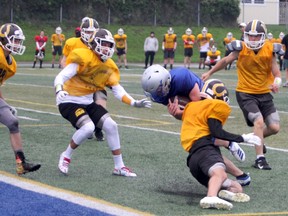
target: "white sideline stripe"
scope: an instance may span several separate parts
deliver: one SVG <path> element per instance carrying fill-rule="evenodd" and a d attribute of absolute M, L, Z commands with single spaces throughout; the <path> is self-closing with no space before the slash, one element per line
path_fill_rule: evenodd
<path fill-rule="evenodd" d="M 141 127 L 129 125 L 117 124 L 120 126 L 124 127 L 137 129 L 142 130 L 158 132 L 163 133 L 175 135 L 180 135 L 180 133 L 178 132 L 169 131 L 156 129 Z M 39 113 L 48 114 L 58 116 L 62 116 L 59 114 L 50 112 L 46 112 L 32 109 L 17 107 L 16 107 L 17 109 L 22 110 Z M 288 149 L 284 149 L 271 147 L 266 146 L 267 149 L 269 149 L 282 152 L 288 152 Z M 140 118 L 136 118 L 127 116 L 119 115 L 115 115 L 116 117 L 130 119 L 138 119 Z M 251 144 L 241 143 L 241 145 L 244 145 L 253 147 L 255 146 Z"/>
<path fill-rule="evenodd" d="M 23 119 L 33 121 L 40 121 L 40 119 L 36 119 L 24 116 L 17 116 L 19 119 Z"/>
<path fill-rule="evenodd" d="M 73 203 L 86 207 L 100 211 L 109 214 L 122 216 L 121 215 L 129 216 L 150 215 L 149 213 L 142 212 L 119 205 L 113 204 L 103 200 L 98 199 L 78 193 L 71 192 L 66 190 L 56 188 L 51 186 L 36 182 L 27 179 L 23 179 L 20 177 L 13 177 L 8 174 L 8 172 L 6 176 L 5 172 L 0 172 L 0 177 L 1 181 L 14 186 L 27 190 L 57 198 Z"/>

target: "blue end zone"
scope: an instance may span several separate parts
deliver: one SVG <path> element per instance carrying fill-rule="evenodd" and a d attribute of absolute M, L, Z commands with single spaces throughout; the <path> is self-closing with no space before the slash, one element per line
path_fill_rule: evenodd
<path fill-rule="evenodd" d="M 30 216 L 34 215 L 41 216 L 54 216 L 58 215 L 65 216 L 65 215 L 74 216 L 109 216 L 112 214 L 108 214 L 95 209 L 90 209 L 90 208 L 79 205 L 57 198 L 23 189 L 4 183 L 0 181 L 0 216 L 14 216 L 18 215 L 25 216 Z"/>

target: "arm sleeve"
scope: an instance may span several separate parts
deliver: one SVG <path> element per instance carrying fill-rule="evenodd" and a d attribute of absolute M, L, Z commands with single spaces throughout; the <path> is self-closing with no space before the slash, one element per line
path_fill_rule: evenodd
<path fill-rule="evenodd" d="M 77 74 L 77 72 L 78 64 L 74 63 L 70 63 L 72 64 L 67 65 L 56 77 L 54 81 L 54 87 L 56 87 L 58 85 L 63 85 L 66 81 L 70 79 Z"/>
<path fill-rule="evenodd" d="M 135 99 L 130 96 L 123 87 L 119 84 L 111 87 L 113 95 L 119 100 L 122 102 L 127 104 L 133 106 L 135 102 Z"/>
<path fill-rule="evenodd" d="M 227 140 L 227 141 L 242 142 L 244 141 L 242 136 L 240 135 L 233 134 L 228 132 L 224 130 L 220 121 L 216 119 L 212 118 L 209 118 L 208 121 L 208 125 L 212 136 L 219 139 Z"/>

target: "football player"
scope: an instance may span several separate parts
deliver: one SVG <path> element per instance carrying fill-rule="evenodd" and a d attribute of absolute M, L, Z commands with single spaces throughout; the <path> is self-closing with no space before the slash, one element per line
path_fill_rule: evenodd
<path fill-rule="evenodd" d="M 38 58 L 40 62 L 40 68 L 42 68 L 43 59 L 45 56 L 45 47 L 48 40 L 48 38 L 49 37 L 45 36 L 44 31 L 41 31 L 40 34 L 35 36 L 36 48 L 34 60 L 32 69 L 33 67 L 34 69 L 37 61 Z"/>
<path fill-rule="evenodd" d="M 11 54 L 16 55 L 22 55 L 24 52 L 26 47 L 23 44 L 25 37 L 21 28 L 17 25 L 13 23 L 7 23 L 2 25 L 0 29 L 0 87 L 4 82 L 4 81 L 14 76 L 17 70 L 17 65 L 15 60 Z M 19 129 L 19 124 L 17 116 L 17 112 L 15 108 L 10 106 L 5 100 L 0 89 L 0 122 L 6 126 L 9 129 L 11 146 L 15 155 L 16 161 L 16 171 L 18 175 L 20 175 L 38 170 L 42 166 L 39 164 L 27 163 L 23 150 L 22 138 Z"/>
<path fill-rule="evenodd" d="M 226 47 L 226 45 L 230 43 L 235 40 L 236 40 L 236 39 L 231 32 L 228 32 L 226 36 L 223 41 L 223 44 L 225 48 L 225 56 L 227 56 L 231 53 L 230 52 Z M 232 63 L 227 67 L 225 67 L 225 70 L 228 70 L 226 69 L 230 70 Z"/>
<path fill-rule="evenodd" d="M 52 68 L 54 68 L 55 58 L 56 60 L 56 56 L 58 53 L 59 59 L 59 68 L 61 68 L 62 54 L 62 47 L 63 43 L 65 40 L 65 36 L 66 35 L 62 34 L 62 28 L 60 27 L 56 27 L 54 35 L 53 33 L 51 37 L 52 47 Z"/>
<path fill-rule="evenodd" d="M 185 107 L 182 119 L 181 138 L 181 142 L 183 149 L 189 153 L 187 160 L 187 164 L 193 177 L 201 184 L 208 188 L 207 196 L 200 200 L 200 206 L 203 208 L 212 208 L 229 210 L 233 208 L 233 204 L 227 201 L 240 202 L 247 202 L 251 199 L 248 195 L 243 193 L 243 188 L 237 181 L 229 179 L 225 170 L 227 165 L 224 158 L 221 154 L 219 147 L 214 145 L 214 137 L 233 142 L 242 142 L 251 143 L 255 145 L 261 145 L 261 139 L 255 135 L 251 134 L 247 134 L 239 135 L 227 132 L 223 128 L 223 126 L 229 117 L 231 110 L 230 106 L 228 105 L 229 99 L 228 90 L 223 83 L 219 80 L 212 79 L 205 82 L 200 94 L 202 100 L 189 103 Z"/>
<path fill-rule="evenodd" d="M 173 68 L 175 53 L 177 46 L 177 36 L 178 35 L 174 34 L 174 31 L 172 27 L 170 27 L 167 32 L 164 36 L 162 44 L 162 49 L 164 52 L 164 68 L 167 68 L 167 64 L 169 60 L 170 65 L 170 69 L 174 69 Z"/>
<path fill-rule="evenodd" d="M 213 45 L 211 49 L 211 51 L 210 49 L 207 53 L 206 61 L 205 62 L 205 66 L 206 64 L 209 68 L 210 69 L 213 67 L 211 66 L 215 66 L 217 62 L 221 59 L 221 52 Z"/>
<path fill-rule="evenodd" d="M 127 52 L 128 48 L 127 43 L 127 36 L 128 35 L 124 34 L 124 30 L 121 28 L 119 28 L 117 32 L 118 33 L 114 35 L 114 39 L 116 43 L 116 51 L 118 58 L 118 67 L 121 68 L 122 66 L 122 62 L 123 62 L 126 69 L 128 69 L 127 60 Z"/>
<path fill-rule="evenodd" d="M 65 43 L 63 50 L 63 58 L 61 63 L 63 68 L 66 66 L 66 59 L 70 52 L 75 49 L 78 48 L 85 48 L 89 49 L 88 47 L 88 43 L 92 38 L 95 33 L 99 30 L 99 25 L 97 21 L 95 19 L 87 17 L 84 17 L 80 26 L 80 37 L 73 37 L 68 39 Z M 102 105 L 105 109 L 107 105 L 107 93 L 105 89 L 98 91 L 94 94 L 94 100 L 97 104 Z M 105 140 L 103 132 L 98 128 L 96 126 L 95 132 L 95 136 L 97 141 L 103 141 Z"/>
<path fill-rule="evenodd" d="M 168 107 L 168 112 L 177 119 L 180 120 L 182 119 L 183 111 L 178 105 L 177 99 L 171 102 L 171 98 L 174 98 L 178 96 L 183 96 L 187 98 L 191 101 L 198 101 L 201 99 L 200 92 L 204 84 L 203 82 L 196 74 L 184 67 L 179 67 L 171 70 L 170 72 L 163 67 L 159 65 L 152 65 L 143 72 L 142 79 L 142 87 L 146 96 L 149 97 L 153 101 L 164 105 Z M 244 186 L 249 185 L 251 180 L 250 176 L 245 173 L 238 168 L 229 160 L 226 158 L 224 158 L 230 173 Z M 245 159 L 245 153 L 237 143 L 217 140 L 216 143 L 218 145 L 225 146 L 238 161 L 243 162 Z"/>
<path fill-rule="evenodd" d="M 198 68 L 201 69 L 203 63 L 203 69 L 205 69 L 205 62 L 207 55 L 208 50 L 211 49 L 211 48 L 214 43 L 213 35 L 210 33 L 209 33 L 207 28 L 205 27 L 204 26 L 200 34 L 197 35 L 197 43 L 200 55 L 199 64 Z"/>
<path fill-rule="evenodd" d="M 67 174 L 72 155 L 75 149 L 94 133 L 95 127 L 102 129 L 106 135 L 108 146 L 112 152 L 114 163 L 113 175 L 117 175 L 131 177 L 136 177 L 136 174 L 129 169 L 124 164 L 120 147 L 120 142 L 117 124 L 110 116 L 107 110 L 102 106 L 94 103 L 93 96 L 94 92 L 102 90 L 106 87 L 110 87 L 115 97 L 124 103 L 139 108 L 143 107 L 150 108 L 152 103 L 147 99 L 137 100 L 131 97 L 119 83 L 120 77 L 120 73 L 118 67 L 111 58 L 114 52 L 115 43 L 111 32 L 105 29 L 99 29 L 88 44 L 90 49 L 83 48 L 75 49 L 68 56 L 66 62 L 66 66 L 56 77 L 54 83 L 56 94 L 56 101 L 62 116 L 66 119 L 77 129 L 73 135 L 71 140 L 66 150 L 60 156 L 58 167 L 62 173 Z"/>
<path fill-rule="evenodd" d="M 223 58 L 210 70 L 202 75 L 202 79 L 206 80 L 214 73 L 226 67 L 228 64 L 237 59 L 237 67 L 238 81 L 236 89 L 236 95 L 237 101 L 243 113 L 245 119 L 248 126 L 253 127 L 253 133 L 260 137 L 263 145 L 255 146 L 256 155 L 256 159 L 253 167 L 263 170 L 270 170 L 271 168 L 267 162 L 264 153 L 263 140 L 264 138 L 278 133 L 280 129 L 280 118 L 273 101 L 273 97 L 270 92 L 277 93 L 282 82 L 281 78 L 281 74 L 276 61 L 276 54 L 282 51 L 281 48 L 281 44 L 273 44 L 265 40 L 267 31 L 264 22 L 257 20 L 252 20 L 247 25 L 244 32 L 244 42 L 237 40 L 233 41 L 228 45 L 228 49 L 232 51 L 230 55 Z"/>
<path fill-rule="evenodd" d="M 195 40 L 195 36 L 192 34 L 192 30 L 189 28 L 187 28 L 185 32 L 186 33 L 182 35 L 182 39 L 184 44 L 184 67 L 188 67 L 186 68 L 190 69 L 191 59 L 191 58 L 193 55 L 193 48 Z"/>

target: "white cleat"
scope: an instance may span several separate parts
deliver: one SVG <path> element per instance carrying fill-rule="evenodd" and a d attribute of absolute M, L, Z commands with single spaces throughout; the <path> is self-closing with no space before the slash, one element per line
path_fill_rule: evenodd
<path fill-rule="evenodd" d="M 63 152 L 60 156 L 59 162 L 58 165 L 59 170 L 64 174 L 67 174 L 68 173 L 69 165 L 71 160 L 68 158 L 64 157 L 64 153 Z"/>
<path fill-rule="evenodd" d="M 130 169 L 126 167 L 122 167 L 121 169 L 116 169 L 116 167 L 113 171 L 113 175 L 123 176 L 128 177 L 137 177 L 137 175 L 130 170 Z"/>
<path fill-rule="evenodd" d="M 248 195 L 244 193 L 234 193 L 227 190 L 220 190 L 220 192 L 218 194 L 219 197 L 228 201 L 237 202 L 246 202 L 250 201 L 250 199 L 249 195 Z"/>
<path fill-rule="evenodd" d="M 204 198 L 200 200 L 200 204 L 201 208 L 208 209 L 213 208 L 211 209 L 216 209 L 231 210 L 233 208 L 233 204 L 230 203 L 224 200 L 219 198 L 220 197 L 204 197 Z"/>

